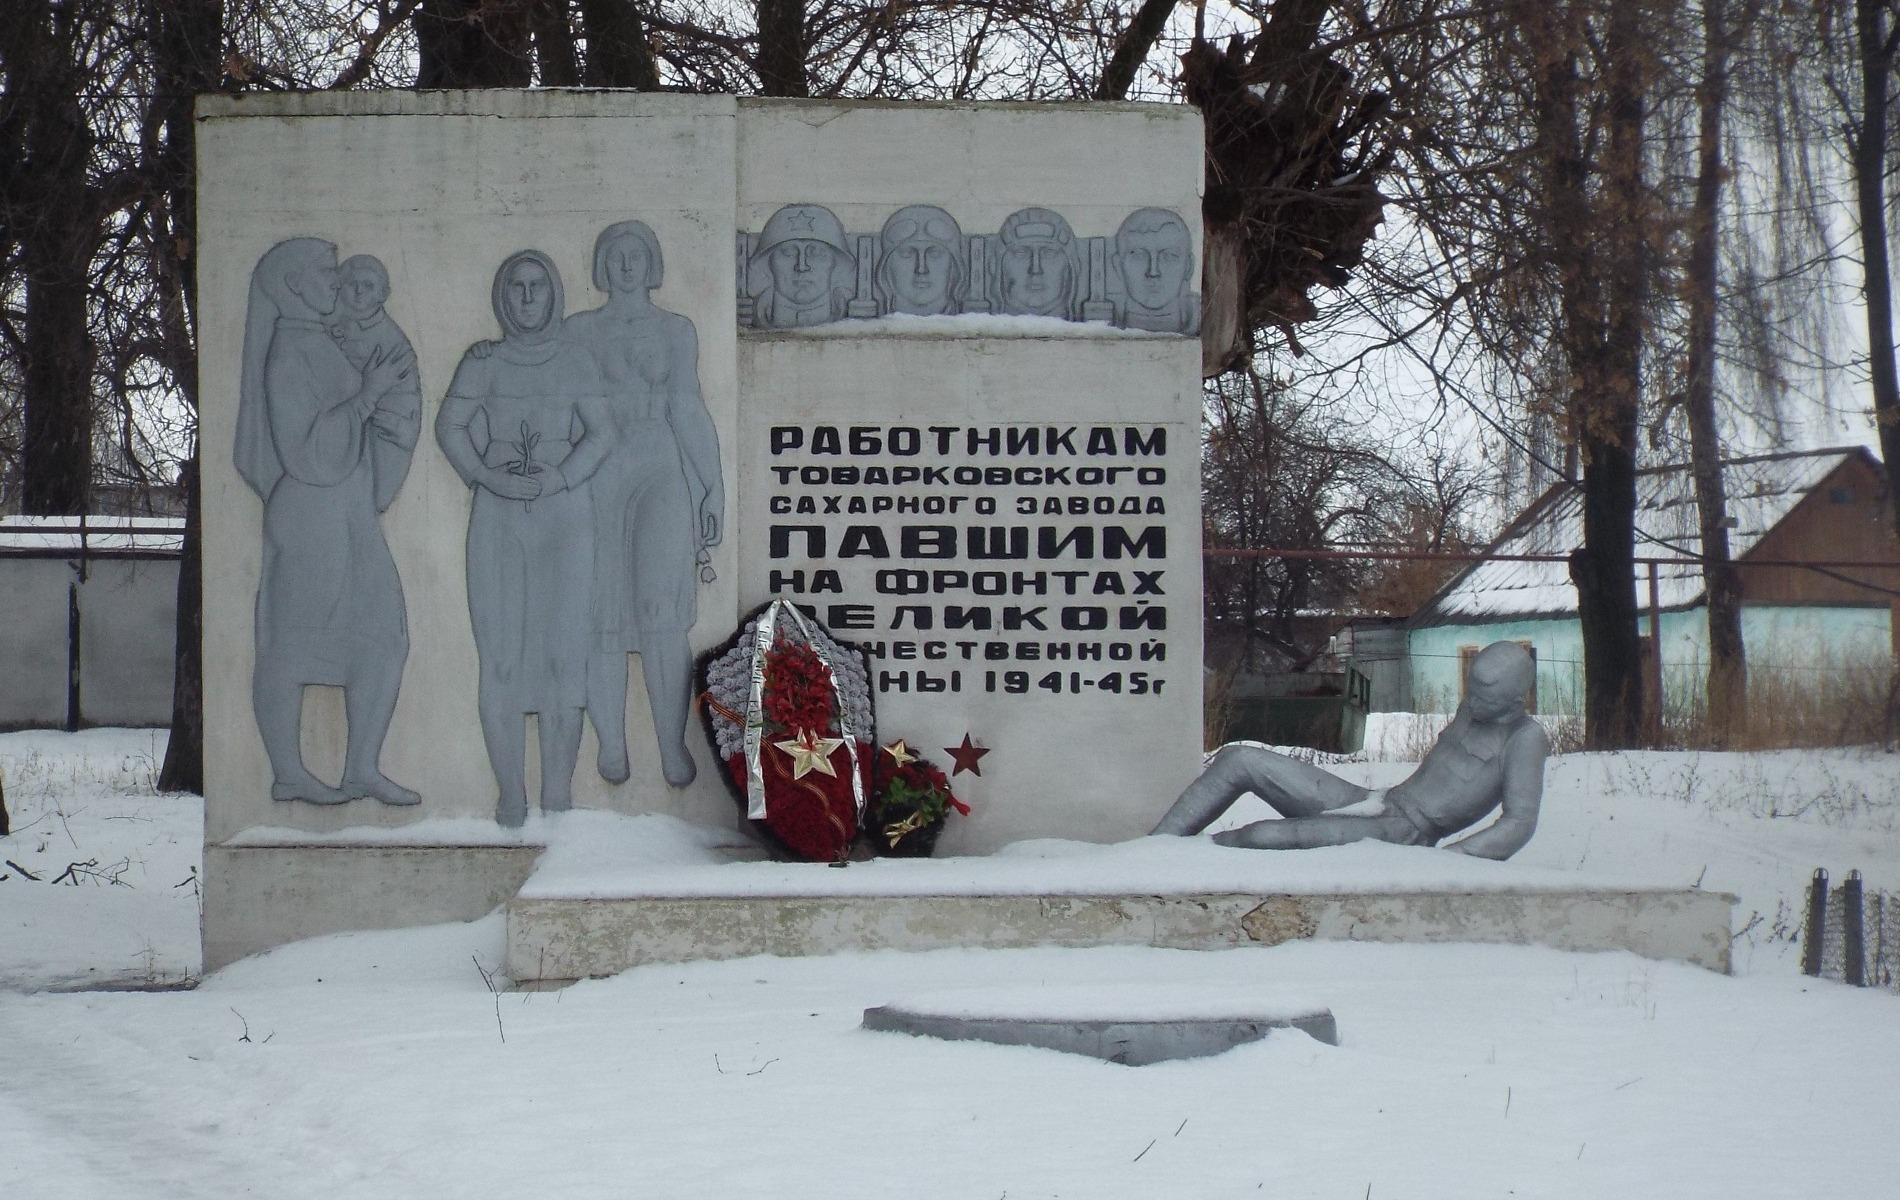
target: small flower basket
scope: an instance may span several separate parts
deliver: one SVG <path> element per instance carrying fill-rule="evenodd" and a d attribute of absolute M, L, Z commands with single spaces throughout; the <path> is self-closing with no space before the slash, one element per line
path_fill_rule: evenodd
<path fill-rule="evenodd" d="M 786 854 L 802 861 L 846 862 L 871 790 L 875 732 L 867 675 L 861 653 L 834 640 L 822 626 L 786 600 L 774 600 L 747 621 L 730 645 L 705 660 L 702 710 L 736 799 L 757 830 Z"/>
<path fill-rule="evenodd" d="M 942 770 L 909 752 L 902 740 L 882 749 L 877 757 L 872 798 L 868 805 L 864 836 L 875 854 L 890 857 L 930 857 L 951 811 L 967 815 L 971 809 L 954 795 Z"/>

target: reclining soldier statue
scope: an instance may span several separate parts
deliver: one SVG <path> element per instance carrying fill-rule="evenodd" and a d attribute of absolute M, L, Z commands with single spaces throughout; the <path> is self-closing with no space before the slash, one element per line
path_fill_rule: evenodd
<path fill-rule="evenodd" d="M 1535 832 L 1549 738 L 1527 712 L 1526 699 L 1535 681 L 1535 661 L 1515 642 L 1496 642 L 1484 648 L 1471 664 L 1466 699 L 1413 775 L 1384 792 L 1382 812 L 1362 814 L 1337 813 L 1379 794 L 1303 762 L 1256 745 L 1231 745 L 1218 752 L 1205 771 L 1180 796 L 1152 832 L 1190 837 L 1203 831 L 1245 793 L 1256 794 L 1281 815 L 1214 835 L 1221 845 L 1263 849 L 1315 848 L 1371 839 L 1406 845 L 1433 846 L 1501 809 L 1500 817 L 1488 827 L 1445 848 L 1501 861 L 1522 848 Z"/>

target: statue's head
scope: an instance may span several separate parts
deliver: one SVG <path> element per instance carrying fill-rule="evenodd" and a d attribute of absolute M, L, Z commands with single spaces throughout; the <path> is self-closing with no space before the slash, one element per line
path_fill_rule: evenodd
<path fill-rule="evenodd" d="M 558 269 L 548 256 L 537 250 L 523 250 L 509 256 L 498 269 L 494 279 L 492 299 L 495 313 L 506 340 L 535 342 L 548 340 L 558 332 L 563 313 L 564 298 Z"/>
<path fill-rule="evenodd" d="M 658 240 L 651 228 L 641 221 L 629 220 L 609 225 L 598 236 L 594 247 L 592 280 L 595 287 L 602 292 L 625 292 L 659 287 L 663 279 L 664 265 Z"/>
<path fill-rule="evenodd" d="M 1065 217 L 1046 208 L 1025 208 L 1008 216 L 998 234 L 998 260 L 990 283 L 997 312 L 1079 319 L 1080 299 L 1086 286 L 1086 266 L 1080 245 Z"/>
<path fill-rule="evenodd" d="M 336 307 L 340 283 L 334 243 L 316 238 L 293 238 L 277 244 L 260 259 L 253 274 L 258 286 L 269 298 L 282 316 L 313 319 L 329 315 Z"/>
<path fill-rule="evenodd" d="M 374 316 L 386 303 L 390 289 L 389 276 L 384 264 L 373 255 L 354 255 L 342 262 L 338 269 L 340 284 L 336 308 L 345 316 L 361 320 Z"/>
<path fill-rule="evenodd" d="M 825 207 L 809 204 L 791 204 L 778 209 L 767 221 L 748 267 L 749 291 L 765 301 L 760 310 L 761 324 L 769 327 L 818 323 L 839 318 L 855 280 L 857 265 L 840 220 Z M 810 311 L 823 303 L 829 306 L 814 320 Z M 789 306 L 789 312 L 778 312 L 775 301 Z"/>
<path fill-rule="evenodd" d="M 965 276 L 962 231 L 953 217 L 939 206 L 911 205 L 898 210 L 885 222 L 881 234 L 882 256 L 877 267 L 877 279 L 886 311 L 922 315 L 956 314 Z"/>
<path fill-rule="evenodd" d="M 1170 210 L 1149 207 L 1135 211 L 1122 223 L 1113 240 L 1112 266 L 1119 272 L 1130 305 L 1157 313 L 1176 305 L 1184 293 L 1194 265 L 1192 238 L 1184 219 Z"/>
<path fill-rule="evenodd" d="M 1498 641 L 1487 646 L 1473 659 L 1467 682 L 1465 706 L 1474 721 L 1495 722 L 1520 716 L 1526 711 L 1527 700 L 1535 683 L 1535 663 L 1529 652 L 1516 642 Z"/>

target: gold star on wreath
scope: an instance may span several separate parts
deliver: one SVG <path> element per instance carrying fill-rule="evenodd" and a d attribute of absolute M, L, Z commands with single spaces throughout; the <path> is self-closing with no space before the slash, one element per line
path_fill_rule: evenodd
<path fill-rule="evenodd" d="M 891 755 L 897 767 L 901 767 L 917 760 L 918 756 L 912 753 L 905 739 L 898 740 L 882 747 L 883 751 Z"/>
<path fill-rule="evenodd" d="M 773 743 L 793 759 L 793 779 L 798 779 L 814 771 L 836 778 L 836 772 L 830 761 L 830 755 L 844 744 L 842 738 L 820 738 L 815 731 L 800 731 L 795 739 Z"/>

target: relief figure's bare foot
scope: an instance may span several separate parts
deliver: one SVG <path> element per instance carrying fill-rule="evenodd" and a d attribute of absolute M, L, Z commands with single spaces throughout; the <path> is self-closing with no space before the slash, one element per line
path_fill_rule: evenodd
<path fill-rule="evenodd" d="M 344 777 L 341 788 L 350 796 L 374 799 L 391 806 L 410 806 L 419 804 L 421 799 L 418 792 L 405 788 L 379 773 L 365 778 Z"/>
<path fill-rule="evenodd" d="M 675 788 L 684 788 L 696 779 L 697 766 L 682 740 L 670 746 L 662 746 L 661 751 L 663 774 L 668 784 Z"/>
<path fill-rule="evenodd" d="M 597 760 L 597 766 L 600 776 L 608 782 L 614 784 L 626 783 L 631 775 L 630 763 L 627 748 L 623 743 L 617 748 L 601 747 Z"/>
<path fill-rule="evenodd" d="M 352 797 L 341 790 L 328 786 L 313 776 L 306 774 L 301 777 L 275 781 L 271 789 L 273 801 L 300 801 L 321 805 L 339 805 L 348 803 Z"/>

